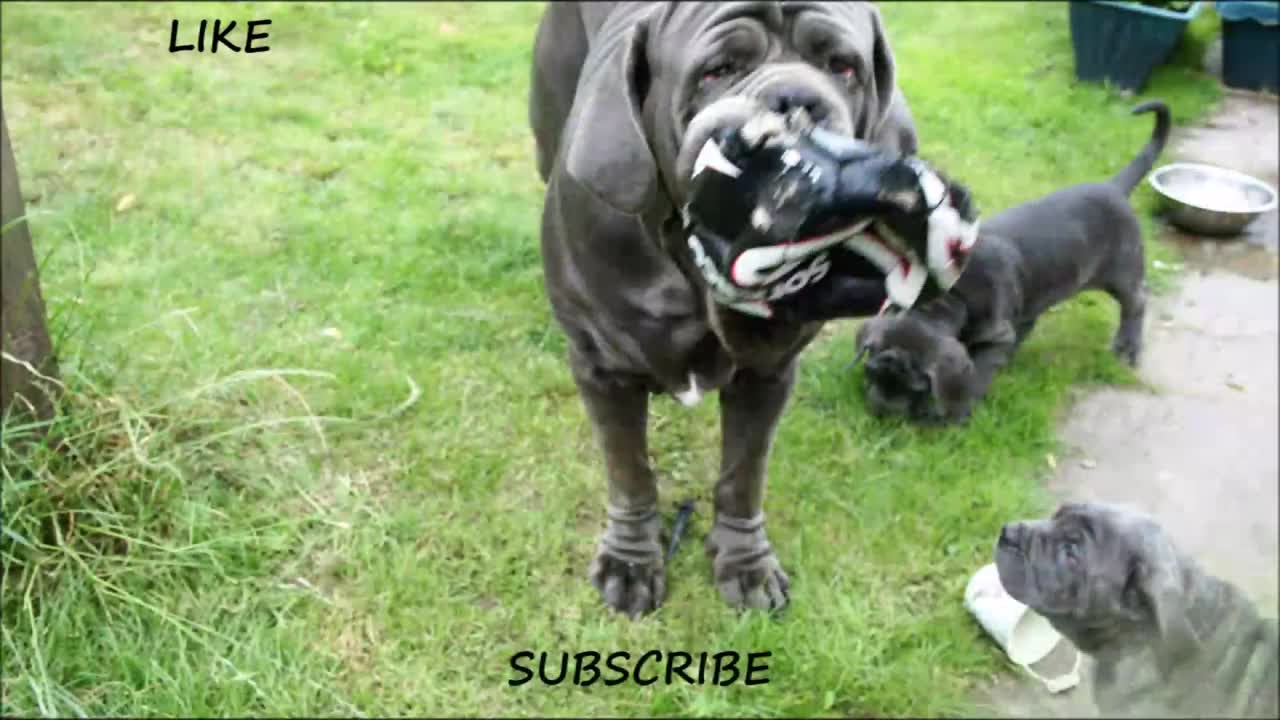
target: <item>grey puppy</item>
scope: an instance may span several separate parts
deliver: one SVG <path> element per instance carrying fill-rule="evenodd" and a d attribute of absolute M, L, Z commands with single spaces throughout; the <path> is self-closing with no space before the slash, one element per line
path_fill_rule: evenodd
<path fill-rule="evenodd" d="M 664 599 L 666 586 L 659 532 L 657 481 L 649 463 L 646 436 L 649 394 L 670 394 L 691 405 L 705 392 L 719 390 L 722 443 L 720 473 L 715 488 L 715 521 L 706 541 L 719 591 L 732 607 L 778 608 L 788 601 L 788 580 L 766 538 L 763 513 L 766 466 L 776 426 L 793 386 L 795 357 L 817 334 L 821 323 L 787 324 L 755 318 L 715 305 L 693 263 L 679 217 L 696 154 L 717 129 L 739 125 L 764 110 L 790 114 L 801 109 L 820 126 L 903 152 L 914 152 L 917 138 L 908 109 L 896 85 L 894 59 L 877 9 L 868 3 L 752 2 L 694 3 L 549 3 L 536 33 L 528 117 L 537 143 L 538 170 L 547 185 L 541 233 L 545 288 L 555 317 L 568 337 L 570 369 L 602 450 L 608 485 L 608 520 L 589 573 L 607 605 L 634 616 L 657 608 Z"/>
<path fill-rule="evenodd" d="M 986 394 L 995 373 L 1006 365 L 1045 311 L 1085 290 L 1103 290 L 1119 304 L 1120 322 L 1112 344 L 1113 351 L 1127 363 L 1136 365 L 1141 351 L 1146 300 L 1144 248 L 1139 223 L 1128 201 L 1133 189 L 1151 169 L 1167 141 L 1171 122 L 1167 105 L 1157 100 L 1136 105 L 1132 113 L 1155 112 L 1156 120 L 1151 140 L 1125 168 L 1106 182 L 1072 186 L 984 219 L 967 269 L 949 293 L 904 314 L 876 316 L 859 327 L 855 342 L 859 358 L 865 355 L 864 388 L 869 408 L 876 415 L 900 414 L 920 422 L 953 422 L 967 420 L 974 404 Z"/>
<path fill-rule="evenodd" d="M 1203 572 L 1191 558 L 1178 550 L 1158 523 L 1147 515 L 1117 506 L 1089 503 L 1065 503 L 1050 519 L 1009 523 L 1002 528 L 993 553 L 1002 583 L 1011 596 L 1043 616 L 1081 651 L 1095 657 L 1094 697 L 1100 711 L 1109 716 L 1276 717 L 1280 709 L 1277 690 L 1280 647 L 1275 619 L 1262 619 L 1252 603 L 1233 585 Z"/>

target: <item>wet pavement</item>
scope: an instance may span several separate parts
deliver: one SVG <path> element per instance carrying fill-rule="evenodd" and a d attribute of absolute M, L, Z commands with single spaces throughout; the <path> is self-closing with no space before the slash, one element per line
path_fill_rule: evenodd
<path fill-rule="evenodd" d="M 1280 616 L 1278 516 L 1280 509 L 1277 438 L 1280 433 L 1278 390 L 1278 308 L 1280 301 L 1277 210 L 1273 210 L 1253 222 L 1241 237 L 1222 240 L 1194 237 L 1165 226 L 1161 238 L 1178 248 L 1186 266 L 1177 292 L 1153 298 L 1148 311 L 1145 350 L 1139 373 L 1151 390 L 1098 389 L 1078 397 L 1060 430 L 1066 452 L 1048 486 L 1057 498 L 1124 503 L 1153 514 L 1206 571 L 1235 583 L 1257 601 L 1264 616 Z M 1208 162 L 1247 173 L 1276 186 L 1280 180 L 1280 98 L 1228 91 L 1220 108 L 1203 127 L 1178 130 L 1161 162 Z M 1079 688 L 1053 697 L 1035 682 L 1011 673 L 998 678 L 984 703 L 1003 716 L 1094 717 L 1087 661 Z"/>

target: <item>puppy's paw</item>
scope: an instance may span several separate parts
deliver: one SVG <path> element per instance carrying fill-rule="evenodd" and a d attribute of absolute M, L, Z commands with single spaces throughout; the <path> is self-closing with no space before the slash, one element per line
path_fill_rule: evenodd
<path fill-rule="evenodd" d="M 1137 367 L 1142 348 L 1142 344 L 1140 339 L 1123 336 L 1117 336 L 1112 345 L 1112 352 L 1123 362 L 1130 367 Z"/>
<path fill-rule="evenodd" d="M 929 428 L 943 428 L 954 424 L 958 425 L 963 423 L 963 419 L 951 417 L 939 411 L 933 410 L 926 412 L 912 414 L 910 419 L 917 426 Z"/>
<path fill-rule="evenodd" d="M 908 414 L 908 418 L 914 425 L 931 428 L 941 428 L 949 426 L 958 426 L 966 424 L 971 415 L 971 405 L 964 403 L 954 403 L 950 405 L 938 402 L 930 398 L 926 400 L 919 400 L 913 403 Z"/>
<path fill-rule="evenodd" d="M 754 518 L 742 519 L 717 515 L 716 521 L 705 541 L 706 552 L 712 559 L 714 580 L 724 600 L 735 609 L 782 610 L 789 602 L 790 582 L 769 543 L 764 528 L 764 518 L 762 514 Z"/>
<path fill-rule="evenodd" d="M 596 555 L 591 564 L 589 576 L 607 606 L 634 618 L 657 609 L 666 598 L 665 569 L 659 535 L 659 520 L 656 508 L 643 511 L 626 511 L 610 508 L 608 525 L 600 540 Z"/>

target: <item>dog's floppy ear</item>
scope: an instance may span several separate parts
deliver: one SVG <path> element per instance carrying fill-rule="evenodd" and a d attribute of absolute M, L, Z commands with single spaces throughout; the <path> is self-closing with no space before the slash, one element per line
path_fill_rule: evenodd
<path fill-rule="evenodd" d="M 883 330 L 874 317 L 861 323 L 856 331 L 854 343 L 857 361 L 861 361 L 870 350 L 883 342 Z"/>
<path fill-rule="evenodd" d="M 953 338 L 945 337 L 939 340 L 939 345 L 931 362 L 926 365 L 925 372 L 928 376 L 933 394 L 939 405 L 948 416 L 957 419 L 962 418 L 966 412 L 975 369 L 972 360 L 963 344 Z"/>
<path fill-rule="evenodd" d="M 854 344 L 855 353 L 853 358 L 845 365 L 844 369 L 848 370 L 860 364 L 868 354 L 869 346 L 867 339 L 869 331 L 867 328 L 868 322 L 863 322 L 855 333 Z"/>
<path fill-rule="evenodd" d="M 1146 558 L 1136 555 L 1131 559 L 1125 594 L 1135 599 L 1147 614 L 1157 635 L 1152 642 L 1156 662 L 1161 674 L 1167 677 L 1178 664 L 1202 648 L 1200 639 L 1190 620 L 1186 589 L 1180 563 L 1172 552 L 1161 552 L 1159 558 Z"/>
<path fill-rule="evenodd" d="M 566 149 L 566 167 L 568 174 L 613 208 L 631 215 L 639 214 L 647 208 L 659 186 L 658 171 L 643 125 L 641 108 L 649 83 L 649 67 L 646 59 L 647 23 L 642 20 L 607 42 L 587 58 L 586 72 L 580 83 L 569 124 L 572 133 Z"/>
<path fill-rule="evenodd" d="M 872 64 L 869 86 L 870 96 L 864 99 L 865 106 L 864 126 L 867 138 L 876 139 L 886 133 L 895 133 L 900 131 L 891 120 L 891 114 L 896 86 L 896 65 L 879 9 L 870 4 L 864 4 L 870 15 L 873 35 Z"/>

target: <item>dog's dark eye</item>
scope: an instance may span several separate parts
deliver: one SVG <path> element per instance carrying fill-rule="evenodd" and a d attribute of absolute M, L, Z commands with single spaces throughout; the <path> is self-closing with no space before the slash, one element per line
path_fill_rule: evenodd
<path fill-rule="evenodd" d="M 1070 540 L 1064 540 L 1061 544 L 1060 548 L 1064 558 L 1069 563 L 1073 565 L 1077 563 L 1080 557 L 1080 546 L 1077 542 Z"/>
<path fill-rule="evenodd" d="M 847 81 L 853 80 L 856 75 L 856 68 L 852 63 L 840 58 L 832 58 L 828 63 L 828 68 L 831 73 L 838 76 Z"/>
<path fill-rule="evenodd" d="M 705 85 L 721 79 L 733 72 L 733 65 L 729 62 L 722 62 L 711 65 L 704 69 L 701 78 L 701 83 Z"/>

